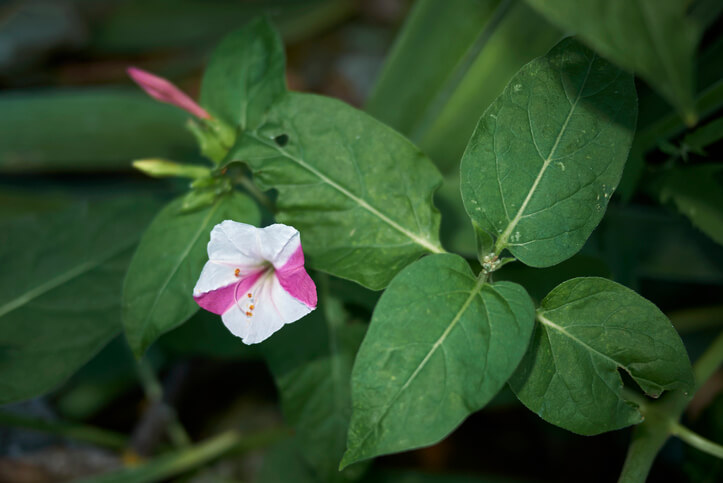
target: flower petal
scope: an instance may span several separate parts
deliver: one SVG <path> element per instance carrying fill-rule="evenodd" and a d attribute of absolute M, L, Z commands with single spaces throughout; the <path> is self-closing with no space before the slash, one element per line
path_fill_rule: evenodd
<path fill-rule="evenodd" d="M 247 344 L 258 343 L 266 339 L 286 324 L 294 322 L 312 311 L 313 309 L 294 297 L 285 290 L 273 272 L 268 272 L 266 276 L 262 276 L 250 290 L 253 295 L 253 311 L 240 303 L 236 303 L 229 310 L 222 314 L 222 319 L 227 328 L 235 335 L 242 338 L 243 342 Z"/>
<path fill-rule="evenodd" d="M 293 227 L 282 224 L 274 224 L 259 230 L 260 248 L 260 253 L 263 258 L 268 261 L 277 269 L 285 265 L 289 260 L 301 246 L 299 232 Z M 302 256 L 302 266 L 303 264 L 303 254 Z"/>
<path fill-rule="evenodd" d="M 209 266 L 214 266 L 213 262 L 208 262 L 205 267 L 194 291 L 194 300 L 204 309 L 220 315 L 229 310 L 250 290 L 260 277 L 264 274 L 263 269 L 248 275 L 240 280 L 234 276 L 234 279 L 230 283 L 222 285 L 218 288 L 207 291 L 205 290 L 197 290 L 202 281 Z M 210 284 L 213 283 L 212 275 L 208 275 L 205 282 Z"/>
<path fill-rule="evenodd" d="M 228 262 L 250 267 L 259 266 L 269 263 L 278 269 L 285 264 L 300 246 L 299 232 L 292 227 L 281 224 L 275 224 L 262 228 L 229 220 L 226 220 L 215 226 L 211 233 L 211 240 L 208 247 L 209 260 Z"/>
<path fill-rule="evenodd" d="M 245 268 L 248 272 L 264 266 L 266 261 L 260 252 L 258 234 L 259 229 L 254 226 L 229 220 L 226 220 L 212 228 L 210 239 L 207 250 L 210 261 L 232 265 L 237 268 Z"/>
<path fill-rule="evenodd" d="M 276 275 L 283 289 L 295 298 L 311 308 L 315 308 L 317 304 L 317 297 L 316 286 L 304 268 L 304 257 L 301 245 L 299 244 L 296 250 L 283 266 L 276 270 Z"/>
<path fill-rule="evenodd" d="M 169 103 L 187 111 L 193 115 L 203 119 L 210 119 L 211 115 L 177 87 L 167 80 L 145 71 L 134 67 L 127 68 L 128 75 L 147 93 L 152 97 L 162 102 Z"/>

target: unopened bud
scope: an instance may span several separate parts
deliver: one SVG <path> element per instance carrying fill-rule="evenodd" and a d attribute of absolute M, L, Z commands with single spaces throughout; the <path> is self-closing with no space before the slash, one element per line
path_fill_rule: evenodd
<path fill-rule="evenodd" d="M 133 167 L 146 174 L 153 177 L 180 177 L 196 179 L 202 178 L 210 176 L 210 169 L 203 166 L 181 164 L 166 160 L 160 159 L 143 159 L 133 161 Z"/>

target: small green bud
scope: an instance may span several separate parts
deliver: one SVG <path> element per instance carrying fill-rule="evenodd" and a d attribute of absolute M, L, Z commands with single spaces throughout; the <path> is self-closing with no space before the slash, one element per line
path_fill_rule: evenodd
<path fill-rule="evenodd" d="M 144 159 L 133 161 L 132 165 L 136 169 L 150 176 L 159 178 L 164 177 L 180 177 L 196 179 L 210 176 L 210 169 L 203 166 L 181 164 L 166 160 L 160 159 Z"/>

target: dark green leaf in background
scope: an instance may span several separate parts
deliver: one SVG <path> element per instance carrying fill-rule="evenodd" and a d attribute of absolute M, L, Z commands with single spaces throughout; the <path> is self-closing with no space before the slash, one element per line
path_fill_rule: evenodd
<path fill-rule="evenodd" d="M 253 0 L 249 1 L 223 0 L 114 0 L 113 8 L 103 9 L 101 13 L 109 10 L 109 15 L 102 15 L 94 20 L 90 42 L 93 51 L 113 55 L 155 51 L 179 51 L 184 58 L 195 56 L 201 57 L 206 48 L 214 45 L 228 32 L 261 15 L 268 14 L 288 41 L 295 41 L 306 38 L 337 24 L 354 12 L 353 0 Z"/>
<path fill-rule="evenodd" d="M 227 219 L 252 224 L 260 223 L 260 213 L 255 203 L 246 195 L 237 192 L 233 192 L 220 198 L 209 207 L 189 213 L 179 213 L 184 199 L 177 199 L 170 203 L 158 214 L 144 234 L 131 262 L 123 287 L 123 322 L 129 343 L 136 356 L 140 357 L 157 337 L 184 322 L 199 309 L 192 296 L 192 291 L 207 257 L 206 249 L 211 229 L 217 224 Z"/>
<path fill-rule="evenodd" d="M 691 223 L 705 233 L 719 244 L 723 244 L 723 164 L 706 164 L 692 167 L 676 167 L 662 173 L 652 182 L 651 189 L 659 198 L 662 203 L 672 202 L 680 213 L 690 219 Z"/>
<path fill-rule="evenodd" d="M 592 435 L 638 423 L 643 419 L 635 406 L 622 398 L 623 381 L 618 373 L 619 368 L 625 370 L 649 396 L 657 397 L 665 390 L 677 389 L 688 391 L 693 387 L 693 375 L 685 347 L 670 322 L 655 305 L 624 286 L 602 278 L 591 277 L 568 280 L 552 290 L 542 302 L 537 314 L 538 323 L 527 353 L 509 383 L 522 403 L 548 422 L 580 434 Z"/>
<path fill-rule="evenodd" d="M 121 285 L 133 249 L 157 205 L 141 199 L 76 205 L 60 214 L 53 213 L 18 220 L 4 224 L 0 233 L 0 263 L 4 274 L 0 282 L 0 404 L 37 396 L 59 385 L 103 347 L 121 328 Z"/>
<path fill-rule="evenodd" d="M 461 166 L 461 189 L 465 207 L 471 219 L 497 238 L 495 248 L 497 254 L 506 248 L 521 261 L 535 267 L 550 266 L 568 258 L 579 250 L 602 218 L 611 195 L 619 181 L 632 139 L 636 117 L 636 97 L 632 76 L 622 71 L 572 39 L 565 39 L 545 56 L 526 65 L 510 82 L 502 94 L 483 114 L 464 154 Z"/>
<path fill-rule="evenodd" d="M 131 92 L 119 89 L 57 90 L 4 94 L 0 95 L 0 172 L 87 171 L 130 170 L 132 159 L 154 157 L 178 159 L 198 158 L 198 149 L 183 125 L 187 115 L 173 107 L 156 102 L 140 92 Z"/>
<path fill-rule="evenodd" d="M 379 455 L 430 445 L 444 438 L 471 413 L 483 407 L 501 388 L 514 371 L 525 352 L 534 324 L 534 307 L 524 288 L 511 282 L 487 283 L 475 276 L 465 261 L 457 255 L 440 254 L 426 257 L 403 270 L 392 282 L 379 301 L 366 336 L 357 356 L 352 375 L 352 392 L 353 410 L 347 449 L 342 466 Z"/>
<path fill-rule="evenodd" d="M 158 344 L 165 354 L 181 358 L 196 357 L 203 357 L 218 360 L 245 359 L 255 359 L 259 358 L 258 346 L 239 343 L 239 338 L 233 335 L 220 320 L 218 315 L 204 310 L 200 310 L 186 322 L 167 333 L 158 339 Z"/>
<path fill-rule="evenodd" d="M 690 2 L 685 0 L 526 0 L 531 5 L 550 20 L 564 29 L 580 36 L 583 41 L 609 60 L 644 79 L 677 109 L 688 125 L 695 124 L 697 118 L 694 106 L 695 85 L 693 79 L 696 48 L 701 32 L 700 26 L 685 15 Z"/>
<path fill-rule="evenodd" d="M 416 2 L 388 57 L 366 106 L 369 113 L 408 136 L 431 157 L 444 173 L 456 170 L 459 158 L 481 114 L 501 91 L 515 72 L 526 63 L 550 49 L 562 37 L 559 31 L 523 2 L 504 0 L 420 0 Z"/>
<path fill-rule="evenodd" d="M 301 232 L 305 252 L 312 267 L 362 284 L 373 289 L 384 288 L 397 272 L 426 252 L 442 252 L 438 237 L 440 218 L 431 198 L 442 179 L 430 160 L 401 135 L 367 115 L 337 100 L 308 94 L 289 93 L 277 103 L 269 114 L 269 127 L 246 133 L 237 142 L 237 149 L 231 153 L 230 159 L 245 160 L 254 172 L 256 181 L 263 189 L 274 188 L 278 189 L 277 220 L 295 227 Z"/>
<path fill-rule="evenodd" d="M 346 447 L 346 440 L 351 414 L 351 373 L 353 361 L 366 329 L 364 324 L 350 322 L 340 302 L 332 298 L 322 296 L 319 308 L 304 320 L 290 326 L 261 346 L 280 391 L 285 420 L 295 429 L 294 440 L 298 450 L 316 475 L 319 481 L 330 482 L 357 480 L 365 468 L 356 466 L 339 473 L 338 466 Z"/>
<path fill-rule="evenodd" d="M 252 129 L 258 126 L 273 102 L 286 92 L 284 47 L 280 37 L 266 19 L 256 19 L 241 29 L 225 37 L 216 49 L 205 71 L 202 86 L 200 103 L 213 115 L 235 128 Z"/>

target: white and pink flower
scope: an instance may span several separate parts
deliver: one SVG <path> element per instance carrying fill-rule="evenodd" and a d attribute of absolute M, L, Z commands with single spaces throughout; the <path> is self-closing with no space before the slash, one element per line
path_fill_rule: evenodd
<path fill-rule="evenodd" d="M 316 308 L 317 297 L 315 284 L 304 269 L 304 258 L 298 230 L 279 223 L 261 229 L 247 224 L 226 220 L 213 228 L 208 246 L 209 261 L 205 265 L 193 292 L 194 299 L 202 308 L 220 315 L 226 327 L 246 344 L 262 342 L 286 324 L 296 321 Z"/>

